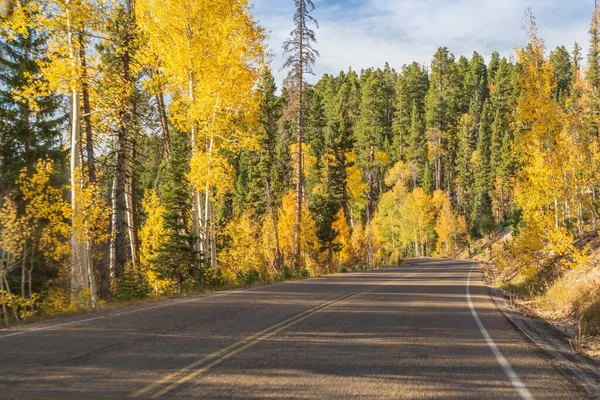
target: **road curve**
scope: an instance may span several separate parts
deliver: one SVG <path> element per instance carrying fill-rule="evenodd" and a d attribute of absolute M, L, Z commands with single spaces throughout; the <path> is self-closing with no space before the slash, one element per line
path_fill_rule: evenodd
<path fill-rule="evenodd" d="M 575 399 L 584 397 L 536 348 L 519 334 L 497 309 L 489 297 L 477 265 L 462 260 L 409 260 L 403 268 L 332 276 L 209 295 L 119 311 L 29 325 L 10 330 L 0 330 L 0 397 L 11 398 L 178 398 L 252 399 L 395 398 L 420 399 L 458 398 L 487 399 Z"/>

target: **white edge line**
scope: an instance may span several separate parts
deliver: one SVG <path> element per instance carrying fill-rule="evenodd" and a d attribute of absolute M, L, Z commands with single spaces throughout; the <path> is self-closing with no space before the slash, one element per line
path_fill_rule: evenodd
<path fill-rule="evenodd" d="M 472 315 L 478 327 L 495 357 L 498 362 L 519 394 L 522 399 L 527 400 L 534 400 L 534 397 L 513 369 L 491 337 L 483 324 L 476 311 L 471 298 L 471 292 L 470 290 L 472 273 L 475 267 L 475 263 L 470 270 L 466 290 L 468 304 Z"/>

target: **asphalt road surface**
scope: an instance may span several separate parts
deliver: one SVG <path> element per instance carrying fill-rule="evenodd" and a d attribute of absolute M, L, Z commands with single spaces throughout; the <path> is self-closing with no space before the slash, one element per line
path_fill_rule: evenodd
<path fill-rule="evenodd" d="M 206 295 L 134 308 L 28 325 L 15 330 L 0 330 L 0 397 L 18 398 L 227 398 L 231 399 L 298 398 L 376 398 L 443 399 L 460 398 L 487 399 L 577 399 L 583 396 L 536 348 L 522 337 L 497 309 L 489 297 L 476 264 L 460 261 L 436 260 L 412 260 L 402 268 L 343 275 L 285 283 L 244 290 Z"/>

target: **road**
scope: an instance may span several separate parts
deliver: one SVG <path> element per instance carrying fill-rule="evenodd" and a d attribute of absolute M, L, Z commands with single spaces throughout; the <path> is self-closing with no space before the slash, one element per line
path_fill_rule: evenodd
<path fill-rule="evenodd" d="M 421 399 L 458 398 L 489 399 L 582 399 L 582 394 L 508 322 L 491 301 L 477 265 L 467 262 L 444 260 L 411 260 L 403 268 L 332 276 L 207 295 L 128 309 L 28 325 L 16 330 L 0 330 L 0 397 L 41 398 L 213 398 L 217 399 L 310 398 L 398 398 Z"/>

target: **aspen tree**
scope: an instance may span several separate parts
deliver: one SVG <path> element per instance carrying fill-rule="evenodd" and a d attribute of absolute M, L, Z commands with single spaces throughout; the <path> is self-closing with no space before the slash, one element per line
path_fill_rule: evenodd
<path fill-rule="evenodd" d="M 220 152 L 224 149 L 234 150 L 251 145 L 252 139 L 244 128 L 254 121 L 259 101 L 256 84 L 259 80 L 264 56 L 263 33 L 251 17 L 247 1 L 227 0 L 214 1 L 200 0 L 189 2 L 146 0 L 138 2 L 137 12 L 139 24 L 154 53 L 158 54 L 162 62 L 161 68 L 167 82 L 165 86 L 175 100 L 171 106 L 172 119 L 183 129 L 188 130 L 191 135 L 193 159 L 191 177 L 194 183 L 193 204 L 193 219 L 194 231 L 198 239 L 197 248 L 215 267 L 217 261 L 214 219 L 215 186 L 211 183 L 220 178 L 219 173 L 222 169 L 212 167 L 225 164 Z"/>

